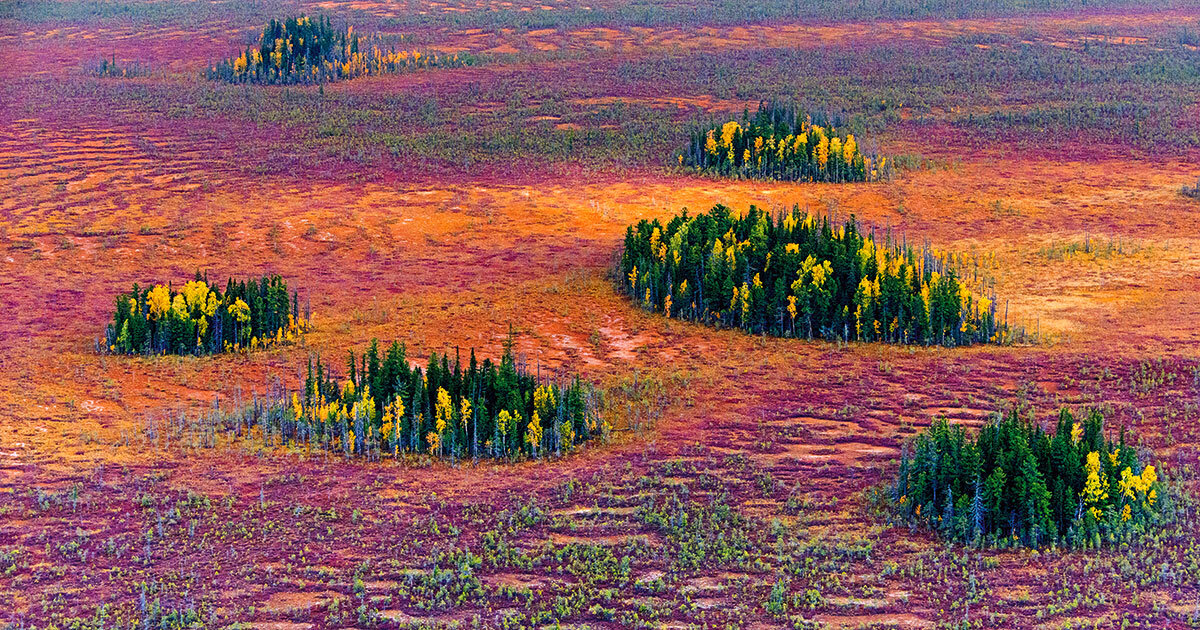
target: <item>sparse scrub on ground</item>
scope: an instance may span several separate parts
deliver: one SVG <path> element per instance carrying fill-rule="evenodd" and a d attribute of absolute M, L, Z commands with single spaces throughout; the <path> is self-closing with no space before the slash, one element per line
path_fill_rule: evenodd
<path fill-rule="evenodd" d="M 1099 260 L 1119 258 L 1140 255 L 1152 248 L 1138 242 L 1114 239 L 1094 239 L 1090 236 L 1086 236 L 1082 242 L 1076 241 L 1057 242 L 1039 249 L 1037 254 L 1049 260 L 1063 262 L 1075 260 Z"/>
<path fill-rule="evenodd" d="M 401 4 L 406 10 L 388 10 L 379 21 L 385 27 L 516 29 L 521 30 L 553 28 L 569 29 L 605 26 L 697 26 L 730 25 L 784 20 L 813 19 L 838 22 L 889 19 L 967 18 L 998 17 L 1084 10 L 1154 9 L 1188 8 L 1185 0 L 1154 0 L 1138 2 L 1131 0 L 969 0 L 961 3 L 947 0 L 894 0 L 884 3 L 864 3 L 859 0 L 822 0 L 800 3 L 789 0 L 764 0 L 751 4 L 739 2 L 694 0 L 675 2 L 592 2 L 583 0 L 555 3 L 550 11 L 543 2 L 484 2 L 456 0 L 435 6 L 435 11 L 420 3 Z M 0 5 L 0 19 L 34 22 L 61 21 L 71 23 L 126 20 L 142 26 L 168 20 L 201 25 L 205 20 L 222 19 L 260 20 L 278 9 L 279 3 L 262 0 L 248 0 L 234 4 L 219 2 L 174 3 L 152 0 L 58 0 L 52 3 L 35 0 L 10 0 Z M 363 5 L 363 10 L 352 13 L 365 14 L 372 5 Z"/>
<path fill-rule="evenodd" d="M 1184 196 L 1199 200 L 1200 200 L 1200 179 L 1198 179 L 1196 185 L 1192 187 L 1187 186 L 1183 186 L 1181 191 Z"/>

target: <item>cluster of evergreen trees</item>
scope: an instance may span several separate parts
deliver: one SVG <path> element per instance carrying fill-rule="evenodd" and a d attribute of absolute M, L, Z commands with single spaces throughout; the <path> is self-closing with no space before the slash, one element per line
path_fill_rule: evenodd
<path fill-rule="evenodd" d="M 391 73 L 426 67 L 454 67 L 474 64 L 477 60 L 469 54 L 429 54 L 416 50 L 397 50 L 386 45 L 378 37 L 365 37 L 355 34 L 352 27 L 334 28 L 327 17 L 312 18 L 301 16 L 282 20 L 272 20 L 264 29 L 257 46 L 248 47 L 241 55 L 210 67 L 207 74 L 210 79 L 241 83 L 278 84 L 315 84 L 352 78 L 364 75 Z"/>
<path fill-rule="evenodd" d="M 95 75 L 101 77 L 109 77 L 130 78 L 144 76 L 149 74 L 149 68 L 136 63 L 127 65 L 123 65 L 118 63 L 114 54 L 111 58 L 102 58 L 98 63 L 91 67 L 91 72 Z"/>
<path fill-rule="evenodd" d="M 1035 546 L 1064 543 L 1075 546 L 1096 546 L 1145 533 L 1160 517 L 1162 488 L 1154 467 L 1140 462 L 1136 450 L 1126 443 L 1124 430 L 1115 444 L 1104 437 L 1102 415 L 1094 410 L 1080 423 L 1065 407 L 1060 413 L 1056 431 L 1048 434 L 1033 420 L 1022 419 L 1015 410 L 990 422 L 972 439 L 963 428 L 940 419 L 906 446 L 892 493 L 900 517 L 934 529 L 951 540 Z"/>
<path fill-rule="evenodd" d="M 953 345 L 1004 341 L 1008 329 L 996 321 L 995 299 L 979 279 L 961 277 L 958 270 L 966 265 L 965 259 L 927 247 L 919 250 L 872 233 L 864 233 L 853 217 L 840 226 L 795 207 L 776 216 L 751 206 L 748 212 L 738 214 L 719 204 L 707 213 L 690 217 L 685 209 L 664 226 L 657 220 L 640 222 L 628 228 L 620 264 L 620 287 L 643 307 L 665 315 L 744 329 L 752 333 L 831 339 Z"/>
<path fill-rule="evenodd" d="M 699 129 L 692 133 L 688 149 L 677 156 L 680 165 L 698 172 L 726 176 L 795 181 L 839 182 L 873 181 L 886 177 L 890 167 L 885 157 L 864 154 L 853 134 L 840 135 L 829 120 L 814 121 L 811 116 L 791 105 L 761 104 L 753 118 L 746 110 L 740 123 L 735 120 Z"/>
<path fill-rule="evenodd" d="M 195 278 L 177 291 L 169 284 L 142 289 L 135 283 L 130 292 L 118 295 L 112 322 L 107 326 L 105 340 L 100 350 L 120 354 L 207 354 L 257 348 L 294 341 L 308 329 L 309 313 L 301 315 L 297 292 L 290 293 L 286 283 L 278 274 L 237 282 L 230 278 L 223 294 L 198 271 Z"/>
<path fill-rule="evenodd" d="M 432 354 L 425 369 L 410 366 L 405 345 L 394 342 L 384 351 L 375 339 L 360 358 L 350 353 L 347 363 L 348 378 L 340 381 L 327 366 L 309 361 L 302 392 L 282 392 L 254 405 L 250 411 L 221 421 L 260 430 L 268 441 L 376 459 L 418 452 L 451 459 L 490 457 L 507 459 L 538 458 L 569 452 L 587 440 L 607 433 L 609 427 L 599 416 L 600 394 L 577 377 L 561 382 L 540 378 L 514 356 L 510 339 L 498 364 L 489 359 L 478 362 L 473 351 L 465 365 L 455 356 Z"/>

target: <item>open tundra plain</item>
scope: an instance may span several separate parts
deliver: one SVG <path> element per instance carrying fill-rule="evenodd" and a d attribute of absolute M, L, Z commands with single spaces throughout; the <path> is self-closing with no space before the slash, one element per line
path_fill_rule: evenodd
<path fill-rule="evenodd" d="M 7 628 L 252 628 L 260 630 L 447 628 L 1185 628 L 1200 626 L 1200 199 L 1183 193 L 1200 179 L 1200 14 L 1191 0 L 997 1 L 403 0 L 0 0 L 0 626 Z M 785 299 L 822 283 L 782 285 L 777 307 L 750 305 L 757 275 L 738 271 L 755 235 L 696 252 L 706 265 L 729 259 L 733 296 L 708 309 L 672 280 L 622 268 L 629 225 L 704 213 L 721 203 L 740 217 L 754 204 L 782 226 L 793 207 L 838 227 L 853 215 L 864 233 L 959 257 L 959 275 L 983 278 L 999 344 L 900 339 L 861 323 L 871 284 L 811 337 Z M 297 326 L 210 352 L 119 345 L 105 333 L 131 286 L 181 289 L 199 273 L 224 292 L 227 278 L 282 277 Z M 406 344 L 406 363 L 449 379 L 428 356 L 512 358 L 532 381 L 508 411 L 449 385 L 400 406 L 349 405 L 318 440 L 305 423 L 308 371 L 318 358 L 343 383 L 373 340 Z M 897 487 L 915 439 L 941 417 L 974 435 L 1011 409 L 1052 436 L 1062 409 L 1104 416 L 1103 435 L 1127 451 L 1087 448 L 1092 433 L 1060 436 L 1077 474 L 1055 491 L 1055 454 L 1021 442 L 1036 470 L 989 460 L 946 502 L 944 470 L 920 481 L 935 490 L 927 505 Z M 726 149 L 721 127 L 775 101 L 852 133 L 863 155 L 886 157 L 873 177 L 800 181 L 747 174 L 761 148 Z M 404 52 L 390 71 L 303 65 L 306 80 L 266 80 L 252 73 L 265 24 L 303 15 L 364 36 L 363 45 Z M 700 129 L 700 153 L 742 165 L 703 170 L 684 163 L 691 135 Z M 558 424 L 572 377 L 584 384 L 587 414 Z M 356 385 L 331 387 L 329 398 L 362 401 L 363 374 Z M 276 427 L 243 406 L 270 408 L 282 387 Z M 1044 528 L 1039 510 L 1053 510 L 1071 529 Z M 213 411 L 258 418 L 259 425 L 215 421 Z M 993 467 L 1005 467 L 1016 487 L 990 486 Z M 145 321 L 167 330 L 151 297 Z M 239 323 L 232 303 L 215 311 Z"/>

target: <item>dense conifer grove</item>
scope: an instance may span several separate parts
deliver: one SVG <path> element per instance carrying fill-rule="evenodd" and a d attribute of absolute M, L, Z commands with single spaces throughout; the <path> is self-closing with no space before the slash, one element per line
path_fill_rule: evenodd
<path fill-rule="evenodd" d="M 119 354 L 206 354 L 252 350 L 295 341 L 306 331 L 311 317 L 306 306 L 302 314 L 297 293 L 290 293 L 285 281 L 277 275 L 237 282 L 230 278 L 223 293 L 197 271 L 196 277 L 177 291 L 170 285 L 157 285 L 143 289 L 135 283 L 131 291 L 118 296 L 112 322 L 108 326 L 101 351 Z"/>
<path fill-rule="evenodd" d="M 610 427 L 599 417 L 600 394 L 577 376 L 560 381 L 533 374 L 513 353 L 509 342 L 500 361 L 477 361 L 473 350 L 465 364 L 457 357 L 432 353 L 425 368 L 411 367 L 405 345 L 395 342 L 383 350 L 375 339 L 363 355 L 348 354 L 346 379 L 335 378 L 332 368 L 317 361 L 307 367 L 302 391 L 288 393 L 283 388 L 243 409 L 229 413 L 218 411 L 208 424 L 260 435 L 267 443 L 317 449 L 374 459 L 418 453 L 451 459 L 497 458 L 502 459 L 541 458 L 570 452 L 589 439 L 605 435 Z"/>
<path fill-rule="evenodd" d="M 282 20 L 273 20 L 265 27 L 257 45 L 249 47 L 237 57 L 210 67 L 207 73 L 210 79 L 239 83 L 278 84 L 317 84 L 362 76 L 392 73 L 427 67 L 455 67 L 474 64 L 476 60 L 472 55 L 428 53 L 417 50 L 397 50 L 376 36 L 367 37 L 355 33 L 353 27 L 335 28 L 327 17 L 301 17 Z"/>
<path fill-rule="evenodd" d="M 680 166 L 702 173 L 731 177 L 796 181 L 839 182 L 875 181 L 886 176 L 890 167 L 886 158 L 863 153 L 857 139 L 850 133 L 840 134 L 829 119 L 818 120 L 793 106 L 761 103 L 753 118 L 746 110 L 740 122 L 734 120 L 696 130 L 691 136 L 688 148 L 677 157 Z"/>
<path fill-rule="evenodd" d="M 1105 439 L 1102 414 L 1093 410 L 1080 422 L 1064 407 L 1054 432 L 1046 432 L 1034 421 L 1021 418 L 1017 411 L 997 417 L 972 438 L 964 428 L 940 419 L 906 446 L 892 493 L 896 512 L 905 520 L 931 528 L 956 541 L 1001 544 L 1095 546 L 1120 543 L 1144 533 L 1158 521 L 1164 507 L 1163 489 L 1154 466 L 1144 464 L 1122 434 L 1116 443 Z"/>
<path fill-rule="evenodd" d="M 775 216 L 753 206 L 741 214 L 719 204 L 707 213 L 689 216 L 686 209 L 663 226 L 658 220 L 641 222 L 628 228 L 620 264 L 619 284 L 639 305 L 664 315 L 743 329 L 753 333 L 796 337 L 923 344 L 957 345 L 1006 341 L 1009 329 L 997 320 L 994 296 L 983 281 L 966 272 L 966 259 L 927 247 L 918 250 L 889 237 L 864 232 L 852 216 L 842 226 L 794 207 Z"/>

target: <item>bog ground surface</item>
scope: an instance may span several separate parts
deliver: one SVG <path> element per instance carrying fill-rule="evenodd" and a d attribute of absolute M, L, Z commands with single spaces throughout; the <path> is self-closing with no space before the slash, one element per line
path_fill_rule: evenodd
<path fill-rule="evenodd" d="M 931 11 L 918 2 L 868 10 L 863 3 L 761 4 L 577 2 L 49 2 L 0 1 L 0 622 L 14 627 L 237 627 L 273 630 L 422 627 L 996 627 L 1189 627 L 1200 621 L 1200 553 L 1194 528 L 1143 545 L 1089 552 L 971 549 L 888 523 L 869 497 L 892 478 L 903 441 L 939 415 L 976 427 L 998 409 L 1027 403 L 1049 422 L 1061 405 L 1099 405 L 1186 489 L 1200 460 L 1200 203 L 1179 193 L 1200 176 L 1200 19 L 1188 3 L 1090 3 L 1086 9 L 979 3 Z M 629 223 L 718 204 L 780 208 L 798 204 L 975 255 L 1005 301 L 1007 317 L 1039 339 L 1017 347 L 917 348 L 765 338 L 666 319 L 640 310 L 616 293 L 609 276 Z M 417 459 L 371 463 L 238 443 L 198 449 L 178 426 L 179 415 L 251 398 L 273 375 L 295 383 L 298 367 L 316 353 L 336 363 L 374 338 L 407 341 L 412 357 L 462 348 L 497 357 L 511 327 L 528 362 L 630 392 L 611 440 L 555 461 L 451 466 Z M 135 358 L 95 354 L 115 296 L 136 282 L 187 281 L 198 268 L 218 277 L 280 273 L 311 302 L 315 326 L 302 345 L 236 356 Z M 669 159 L 694 123 L 754 109 L 759 100 L 782 95 L 841 114 L 901 167 L 886 183 L 815 184 L 707 179 L 676 172 Z M 483 64 L 293 87 L 224 85 L 202 79 L 204 69 L 242 49 L 268 19 L 305 12 L 324 14 L 432 51 L 479 53 Z M 104 57 L 148 70 L 134 78 L 98 77 L 90 69 Z"/>

